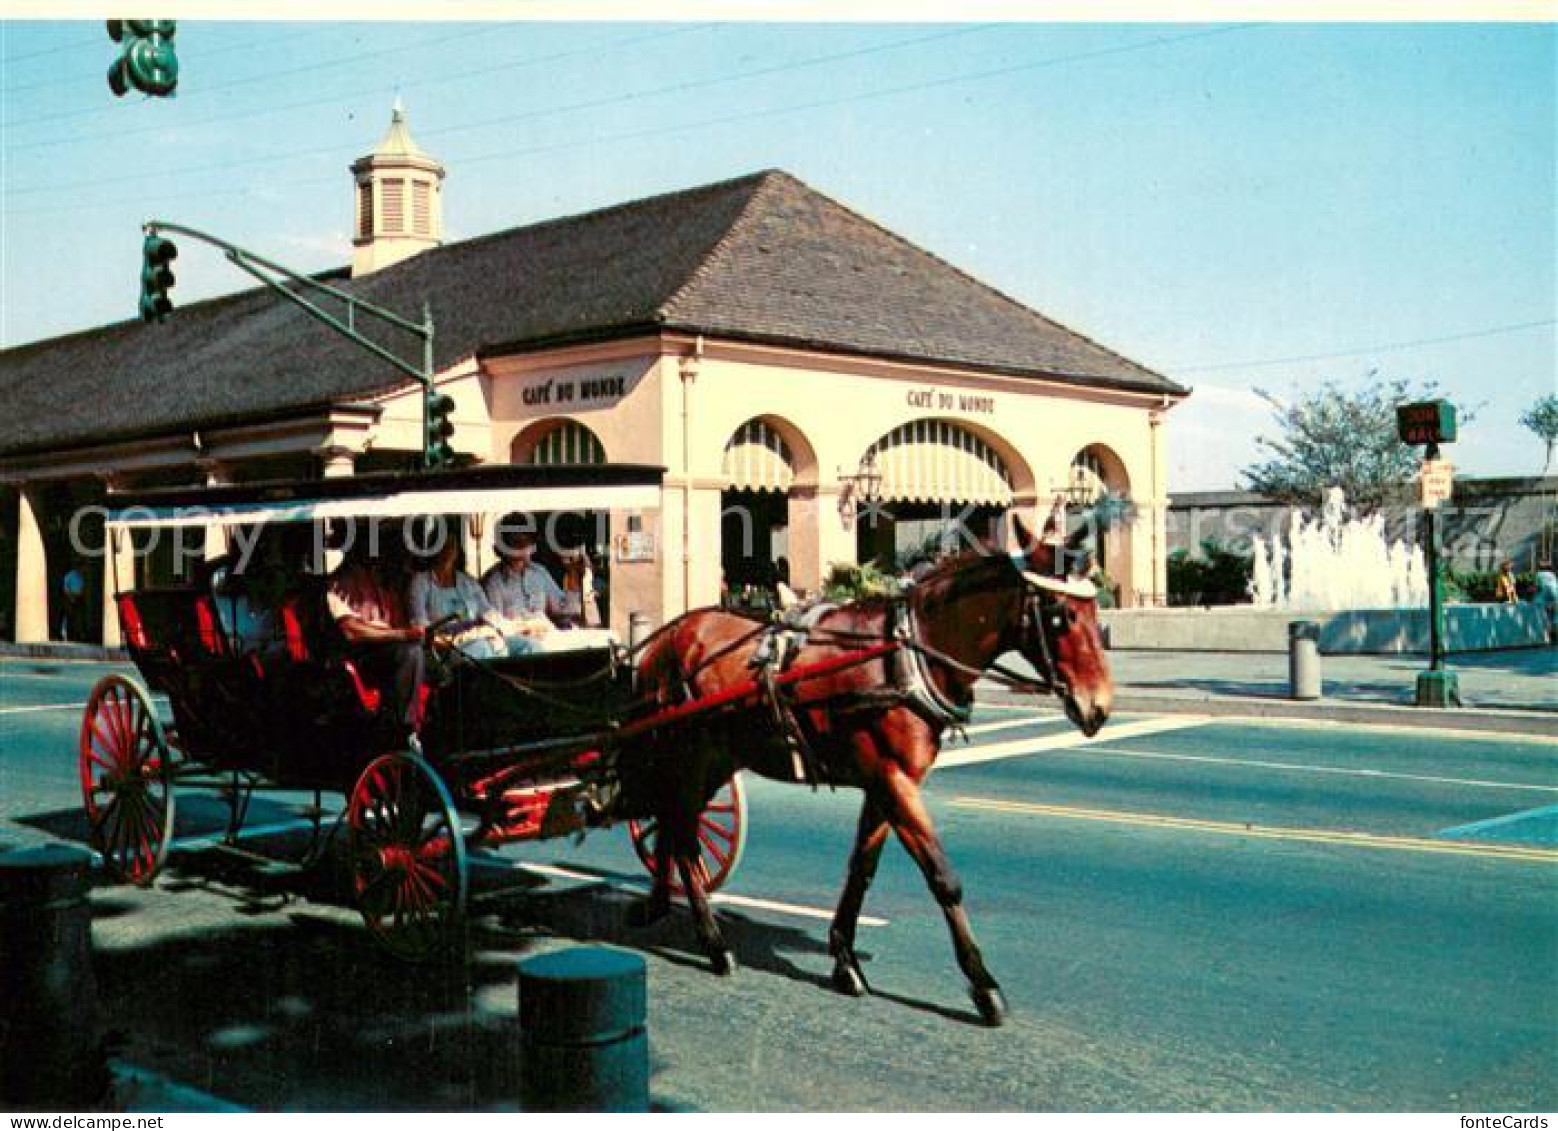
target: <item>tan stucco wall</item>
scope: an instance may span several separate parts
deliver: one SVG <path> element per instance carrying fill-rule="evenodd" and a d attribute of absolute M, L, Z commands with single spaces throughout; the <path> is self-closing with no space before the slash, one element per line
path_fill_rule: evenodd
<path fill-rule="evenodd" d="M 491 421 L 489 459 L 508 460 L 515 437 L 560 418 L 575 420 L 595 431 L 612 462 L 645 462 L 667 468 L 659 516 L 658 560 L 652 565 L 613 566 L 613 611 L 623 618 L 631 607 L 647 612 L 657 624 L 685 608 L 717 602 L 720 582 L 720 511 L 725 443 L 744 422 L 760 416 L 787 438 L 797 471 L 789 507 L 789 552 L 792 581 L 799 589 L 815 588 L 831 563 L 855 560 L 855 535 L 840 507 L 840 475 L 852 473 L 870 446 L 899 425 L 926 418 L 954 420 L 992 444 L 1008 464 L 1018 504 L 1029 519 L 1041 520 L 1054 493 L 1063 488 L 1073 455 L 1087 445 L 1104 445 L 1116 456 L 1143 515 L 1129 536 L 1129 577 L 1117 577 L 1129 597 L 1163 592 L 1161 507 L 1166 455 L 1161 428 L 1155 444 L 1150 418 L 1163 399 L 1139 394 L 1097 392 L 1054 383 L 670 336 L 486 362 Z M 583 390 L 606 391 L 586 399 Z"/>

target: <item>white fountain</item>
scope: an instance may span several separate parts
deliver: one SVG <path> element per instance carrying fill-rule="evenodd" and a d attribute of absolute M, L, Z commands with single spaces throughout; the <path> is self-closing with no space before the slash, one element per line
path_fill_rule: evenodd
<path fill-rule="evenodd" d="M 1314 611 L 1420 608 L 1429 600 L 1427 575 L 1422 548 L 1387 539 L 1382 515 L 1349 518 L 1342 488 L 1328 489 L 1320 514 L 1310 521 L 1297 511 L 1290 511 L 1286 541 L 1277 533 L 1268 540 L 1257 535 L 1251 540 L 1254 556 L 1251 593 L 1254 608 Z"/>
<path fill-rule="evenodd" d="M 1312 518 L 1290 511 L 1285 531 L 1252 538 L 1253 564 L 1249 605 L 1212 608 L 1175 608 L 1113 611 L 1105 616 L 1112 648 L 1247 652 L 1286 652 L 1291 622 L 1308 619 L 1317 622 L 1322 653 L 1427 653 L 1429 646 L 1429 583 L 1423 550 L 1404 541 L 1387 539 L 1383 516 L 1350 516 L 1342 489 L 1327 490 L 1320 513 Z M 1451 650 L 1476 650 L 1542 644 L 1546 630 L 1535 605 L 1447 605 L 1445 634 Z"/>

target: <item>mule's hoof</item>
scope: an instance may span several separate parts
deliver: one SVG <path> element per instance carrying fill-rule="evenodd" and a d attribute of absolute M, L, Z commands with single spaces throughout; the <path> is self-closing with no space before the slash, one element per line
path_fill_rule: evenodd
<path fill-rule="evenodd" d="M 626 913 L 626 922 L 629 927 L 640 928 L 652 925 L 666 918 L 670 911 L 669 904 L 658 904 L 649 898 L 630 905 Z"/>
<path fill-rule="evenodd" d="M 714 973 L 722 977 L 734 975 L 738 968 L 738 964 L 733 952 L 728 949 L 722 949 L 711 954 L 711 966 Z"/>
<path fill-rule="evenodd" d="M 997 987 L 971 989 L 971 995 L 982 1021 L 987 1027 L 998 1027 L 1003 1023 L 1008 1011 L 1004 998 Z"/>
<path fill-rule="evenodd" d="M 858 967 L 844 962 L 840 962 L 835 965 L 830 982 L 835 991 L 846 996 L 857 997 L 865 996 L 868 991 L 868 986 Z"/>

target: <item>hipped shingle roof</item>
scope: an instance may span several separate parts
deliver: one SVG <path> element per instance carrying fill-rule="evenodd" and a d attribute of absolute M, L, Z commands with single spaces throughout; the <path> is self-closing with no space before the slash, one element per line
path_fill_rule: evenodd
<path fill-rule="evenodd" d="M 1185 389 L 1018 303 L 781 172 L 772 171 L 439 247 L 357 280 L 338 272 L 321 279 L 415 320 L 426 300 L 436 323 L 436 367 L 442 370 L 464 359 L 667 330 L 1055 379 L 1080 385 L 1182 395 Z M 406 384 L 406 378 L 263 288 L 178 309 L 165 324 L 127 322 L 0 351 L 0 401 L 7 407 L 0 454 L 52 449 L 221 424 L 372 397 Z M 419 356 L 414 339 L 397 342 L 401 356 Z"/>

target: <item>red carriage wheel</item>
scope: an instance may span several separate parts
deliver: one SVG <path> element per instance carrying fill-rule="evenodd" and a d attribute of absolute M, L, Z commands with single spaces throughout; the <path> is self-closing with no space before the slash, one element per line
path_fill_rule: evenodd
<path fill-rule="evenodd" d="M 450 948 L 464 922 L 467 894 L 466 852 L 461 827 L 450 795 L 436 772 L 419 756 L 397 753 L 381 756 L 368 765 L 355 784 L 348 804 L 349 856 L 360 911 L 369 930 L 389 951 L 406 960 L 424 960 Z"/>
<path fill-rule="evenodd" d="M 738 866 L 745 847 L 747 816 L 746 798 L 739 775 L 734 775 L 716 792 L 700 815 L 698 825 L 699 853 L 694 866 L 700 870 L 706 892 L 712 893 L 723 887 Z M 652 876 L 657 875 L 655 844 L 658 826 L 655 818 L 644 820 L 629 820 L 628 825 L 634 848 L 643 864 Z M 678 872 L 673 868 L 671 887 L 678 895 L 683 892 Z"/>
<path fill-rule="evenodd" d="M 91 693 L 83 717 L 79 747 L 80 778 L 92 846 L 100 853 L 109 871 L 118 877 L 143 886 L 150 885 L 164 864 L 173 833 L 175 810 L 172 752 L 148 693 L 137 683 L 117 674 L 101 679 Z"/>

